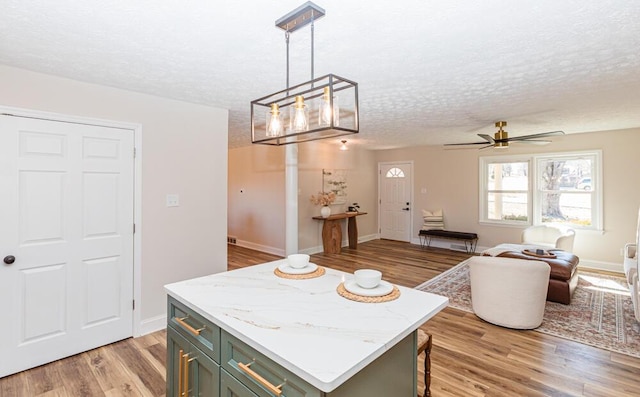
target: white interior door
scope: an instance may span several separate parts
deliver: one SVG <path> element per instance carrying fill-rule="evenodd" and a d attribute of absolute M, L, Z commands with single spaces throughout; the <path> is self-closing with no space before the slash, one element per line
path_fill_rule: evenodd
<path fill-rule="evenodd" d="M 404 163 L 384 164 L 379 165 L 379 200 L 380 238 L 395 240 L 410 242 L 411 238 L 411 207 L 412 185 L 412 164 L 408 162 Z"/>
<path fill-rule="evenodd" d="M 3 189 L 0 199 L 0 288 L 4 311 L 0 335 L 0 377 L 84 351 L 131 336 L 133 332 L 133 194 L 134 184 L 133 131 L 129 130 L 2 115 L 0 119 L 0 185 Z"/>

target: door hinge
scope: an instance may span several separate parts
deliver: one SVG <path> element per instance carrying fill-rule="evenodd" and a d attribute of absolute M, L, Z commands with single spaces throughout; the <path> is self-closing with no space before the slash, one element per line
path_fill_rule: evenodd
<path fill-rule="evenodd" d="M 135 147 L 133 149 L 133 158 L 136 158 L 137 151 Z"/>
<path fill-rule="evenodd" d="M 133 234 L 135 234 L 136 230 L 136 226 L 134 222 L 133 227 Z"/>
<path fill-rule="evenodd" d="M 135 300 L 133 300 L 132 303 L 132 309 L 135 310 Z"/>

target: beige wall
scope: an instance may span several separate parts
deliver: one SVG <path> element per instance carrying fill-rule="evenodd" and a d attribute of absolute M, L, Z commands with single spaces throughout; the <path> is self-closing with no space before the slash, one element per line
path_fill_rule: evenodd
<path fill-rule="evenodd" d="M 320 211 L 308 201 L 309 196 L 321 188 L 321 168 L 341 168 L 349 170 L 349 202 L 358 201 L 369 215 L 358 218 L 360 236 L 377 236 L 377 167 L 379 162 L 413 161 L 414 168 L 413 227 L 413 242 L 418 243 L 417 235 L 422 224 L 421 209 L 444 209 L 447 229 L 479 233 L 479 247 L 490 247 L 503 242 L 519 242 L 522 228 L 479 224 L 479 200 L 478 184 L 479 172 L 479 156 L 499 156 L 502 152 L 475 149 L 447 150 L 439 146 L 425 146 L 394 150 L 372 151 L 354 149 L 347 152 L 337 151 L 335 145 L 314 142 L 299 145 L 299 249 L 315 252 L 321 248 L 320 223 L 310 219 Z M 603 184 L 604 232 L 578 230 L 574 248 L 583 265 L 621 271 L 621 249 L 625 243 L 634 241 L 636 217 L 640 203 L 640 185 L 636 170 L 640 169 L 640 156 L 636 153 L 640 143 L 640 129 L 572 134 L 555 138 L 553 144 L 546 146 L 512 145 L 505 154 L 517 154 L 603 150 Z M 236 236 L 240 244 L 280 254 L 284 253 L 284 149 L 254 145 L 250 147 L 231 150 L 229 156 L 229 234 Z M 247 189 L 243 197 L 239 192 L 240 188 Z M 447 244 L 457 242 L 443 241 Z"/>
<path fill-rule="evenodd" d="M 40 74 L 0 65 L 0 105 L 77 116 L 142 124 L 142 229 L 142 236 L 141 299 L 137 306 L 141 311 L 142 331 L 164 326 L 162 320 L 166 314 L 166 300 L 163 285 L 175 281 L 226 270 L 227 168 L 228 114 L 226 110 L 192 104 Z M 165 207 L 165 195 L 169 193 L 179 193 L 180 207 L 170 208 Z"/>
<path fill-rule="evenodd" d="M 578 230 L 574 248 L 584 265 L 615 266 L 619 268 L 622 260 L 620 250 L 625 242 L 634 241 L 636 216 L 640 202 L 640 179 L 637 174 L 640 164 L 640 157 L 636 151 L 640 146 L 640 129 L 623 130 L 566 135 L 555 139 L 551 145 L 545 146 L 512 145 L 508 150 L 508 154 L 559 152 L 600 149 L 603 154 L 603 178 L 604 232 Z M 479 224 L 479 207 L 478 178 L 479 156 L 494 156 L 503 153 L 492 150 L 465 149 L 461 150 L 447 150 L 438 146 L 426 146 L 405 149 L 378 151 L 375 159 L 380 162 L 389 161 L 414 160 L 414 204 L 413 209 L 414 233 L 416 237 L 422 224 L 421 209 L 444 209 L 447 229 L 479 233 L 479 246 L 490 247 L 502 242 L 519 242 L 522 228 Z M 421 193 L 422 188 L 426 188 L 426 194 Z"/>
<path fill-rule="evenodd" d="M 284 256 L 285 242 L 284 216 L 285 206 L 284 148 L 261 145 L 252 146 L 229 150 L 229 235 L 237 238 L 238 244 Z M 312 252 L 322 251 L 321 227 L 322 223 L 311 218 L 319 214 L 320 208 L 310 203 L 309 197 L 322 189 L 322 169 L 347 169 L 347 204 L 331 206 L 333 212 L 344 212 L 350 203 L 358 202 L 367 215 L 361 216 L 357 219 L 359 235 L 362 239 L 375 237 L 377 226 L 376 200 L 377 194 L 377 167 L 373 152 L 359 149 L 353 146 L 347 151 L 340 151 L 335 142 L 325 142 L 315 141 L 298 145 L 298 222 L 299 234 L 298 243 L 299 251 Z M 346 228 L 342 236 L 347 237 Z"/>

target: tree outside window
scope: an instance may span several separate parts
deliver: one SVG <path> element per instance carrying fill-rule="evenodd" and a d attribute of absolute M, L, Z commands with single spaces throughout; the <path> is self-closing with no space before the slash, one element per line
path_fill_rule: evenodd
<path fill-rule="evenodd" d="M 566 157 L 542 158 L 537 159 L 539 174 L 538 193 L 540 204 L 540 223 L 558 223 L 576 226 L 593 226 L 593 209 L 594 197 L 597 192 L 590 181 L 595 181 L 595 156 L 564 156 Z"/>

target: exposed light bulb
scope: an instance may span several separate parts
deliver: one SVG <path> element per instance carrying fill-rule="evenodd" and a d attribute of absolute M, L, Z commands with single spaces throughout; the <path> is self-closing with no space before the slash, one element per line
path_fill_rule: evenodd
<path fill-rule="evenodd" d="M 334 126 L 339 126 L 339 109 L 337 99 L 337 97 L 333 96 L 333 110 L 331 104 L 331 100 L 330 91 L 329 87 L 325 87 L 322 98 L 320 102 L 319 108 L 318 121 L 319 126 L 327 126 L 331 124 L 332 116 L 333 118 Z"/>
<path fill-rule="evenodd" d="M 304 98 L 300 95 L 295 97 L 294 111 L 293 124 L 293 131 L 298 132 L 308 131 L 309 126 L 306 111 L 306 107 L 304 103 Z"/>
<path fill-rule="evenodd" d="M 283 132 L 283 125 L 282 120 L 280 115 L 279 106 L 274 103 L 271 106 L 271 110 L 269 114 L 267 114 L 267 127 L 266 136 L 270 137 L 274 137 L 281 136 Z"/>
<path fill-rule="evenodd" d="M 341 140 L 342 144 L 340 148 L 340 150 L 346 151 L 347 149 L 348 151 L 348 148 L 346 144 L 348 142 L 345 140 Z"/>

